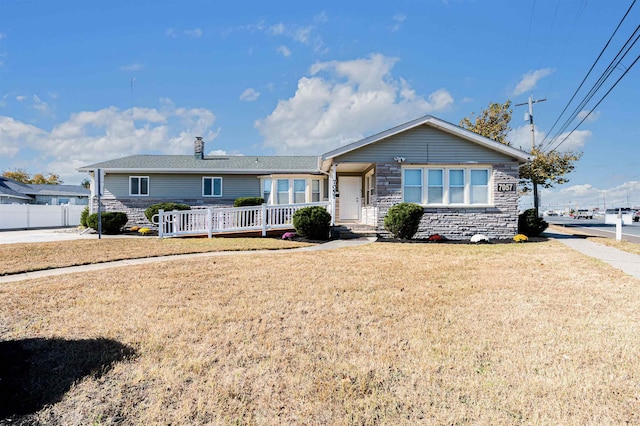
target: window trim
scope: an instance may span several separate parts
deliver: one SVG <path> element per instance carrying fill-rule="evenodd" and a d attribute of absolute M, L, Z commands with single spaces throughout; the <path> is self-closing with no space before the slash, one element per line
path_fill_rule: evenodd
<path fill-rule="evenodd" d="M 261 193 L 264 194 L 264 185 L 266 180 L 271 180 L 271 200 L 264 200 L 267 205 L 283 205 L 279 203 L 279 195 L 287 194 L 287 202 L 283 204 L 296 204 L 295 201 L 294 181 L 302 179 L 305 183 L 305 188 L 304 192 L 305 200 L 302 204 L 316 203 L 313 199 L 314 194 L 317 194 L 318 199 L 322 202 L 325 190 L 324 187 L 324 177 L 316 175 L 289 175 L 273 174 L 259 177 L 261 184 Z M 278 183 L 281 181 L 287 181 L 287 192 L 283 191 L 278 192 Z M 313 185 L 313 181 L 318 181 L 318 191 L 314 192 Z M 298 194 L 303 193 L 300 190 Z"/>
<path fill-rule="evenodd" d="M 223 179 L 222 177 L 212 176 L 203 176 L 202 179 L 202 197 L 205 198 L 221 198 L 223 195 Z M 205 180 L 210 178 L 211 182 L 211 194 L 209 195 L 205 194 Z M 219 195 L 215 194 L 215 183 L 214 185 L 215 180 L 219 180 L 220 184 L 220 191 Z"/>
<path fill-rule="evenodd" d="M 129 196 L 134 197 L 148 197 L 150 192 L 150 181 L 149 176 L 129 176 L 128 182 L 129 184 Z M 132 190 L 132 179 L 138 179 L 138 193 L 133 195 Z M 142 179 L 146 179 L 147 181 L 147 186 L 146 184 L 147 190 L 145 194 L 141 194 L 141 185 Z"/>
<path fill-rule="evenodd" d="M 487 165 L 468 166 L 451 164 L 452 165 L 417 165 L 403 166 L 401 170 L 401 178 L 402 200 L 405 201 L 405 170 L 418 169 L 422 170 L 422 195 L 420 205 L 427 207 L 442 207 L 463 208 L 490 207 L 494 205 L 492 179 L 493 181 L 493 170 L 491 166 Z M 487 174 L 487 203 L 471 203 L 471 170 L 486 170 Z M 450 202 L 451 199 L 450 172 L 454 170 L 462 170 L 464 174 L 464 194 L 462 203 L 454 203 Z M 428 203 L 428 197 L 430 188 L 442 188 L 442 202 L 434 203 Z M 430 185 L 428 176 L 430 170 L 439 170 L 442 174 L 442 186 L 438 185 Z"/>

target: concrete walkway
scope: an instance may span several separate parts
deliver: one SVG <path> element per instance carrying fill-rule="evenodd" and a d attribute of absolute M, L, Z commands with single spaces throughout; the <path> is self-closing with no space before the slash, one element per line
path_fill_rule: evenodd
<path fill-rule="evenodd" d="M 148 258 L 132 259 L 108 262 L 51 269 L 23 273 L 4 276 L 0 276 L 0 283 L 14 282 L 29 279 L 54 276 L 80 272 L 87 272 L 117 267 L 148 264 L 172 260 L 200 258 L 205 257 L 217 257 L 237 255 L 251 255 L 268 253 L 273 254 L 311 251 L 328 250 L 357 246 L 370 243 L 376 240 L 375 236 L 374 237 L 362 238 L 342 240 L 335 240 L 313 246 L 303 247 L 293 249 L 271 250 L 227 251 L 185 254 L 161 256 Z"/>
<path fill-rule="evenodd" d="M 640 255 L 626 252 L 607 246 L 593 242 L 581 236 L 560 233 L 555 232 L 545 232 L 544 235 L 557 241 L 585 255 L 601 260 L 618 269 L 636 278 L 640 279 Z"/>

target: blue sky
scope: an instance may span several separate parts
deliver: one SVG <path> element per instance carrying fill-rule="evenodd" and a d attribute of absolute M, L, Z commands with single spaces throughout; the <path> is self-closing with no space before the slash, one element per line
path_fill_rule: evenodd
<path fill-rule="evenodd" d="M 525 103 L 529 95 L 547 100 L 534 106 L 537 141 L 543 140 L 631 4 L 631 1 L 539 0 L 533 2 L 442 0 L 379 2 L 263 2 L 157 1 L 63 2 L 0 0 L 0 171 L 22 169 L 60 174 L 65 183 L 78 183 L 87 176 L 75 171 L 77 167 L 134 153 L 190 154 L 195 136 L 204 136 L 207 152 L 248 155 L 291 154 L 318 154 L 428 113 L 454 123 L 494 102 Z M 560 149 L 576 149 L 585 152 L 567 184 L 543 193 L 542 207 L 565 208 L 570 201 L 573 206 L 640 205 L 640 66 L 635 66 Z M 640 5 L 634 7 L 576 99 L 581 100 L 640 21 Z M 527 107 L 514 107 L 512 145 L 530 148 L 529 128 L 523 118 Z M 640 44 L 634 48 L 584 110 L 588 111 L 640 53 Z"/>

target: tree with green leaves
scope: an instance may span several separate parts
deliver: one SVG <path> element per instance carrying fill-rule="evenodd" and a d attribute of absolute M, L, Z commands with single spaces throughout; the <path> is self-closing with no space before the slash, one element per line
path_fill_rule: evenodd
<path fill-rule="evenodd" d="M 46 174 L 38 173 L 32 176 L 26 171 L 22 169 L 18 169 L 11 171 L 6 171 L 2 173 L 3 177 L 9 178 L 22 183 L 31 184 L 43 184 L 58 185 L 63 183 L 63 182 L 58 175 L 50 173 Z"/>
<path fill-rule="evenodd" d="M 520 167 L 520 186 L 523 192 L 527 192 L 531 190 L 534 183 L 545 188 L 549 188 L 566 183 L 570 180 L 565 176 L 575 168 L 575 162 L 581 158 L 582 153 L 577 151 L 565 152 L 550 151 L 545 153 L 538 146 L 531 150 L 532 161 Z M 492 103 L 478 115 L 471 113 L 471 118 L 463 118 L 458 125 L 464 128 L 504 144 L 511 146 L 511 141 L 507 140 L 511 129 L 510 124 L 512 112 L 511 103 L 508 99 L 504 104 Z"/>

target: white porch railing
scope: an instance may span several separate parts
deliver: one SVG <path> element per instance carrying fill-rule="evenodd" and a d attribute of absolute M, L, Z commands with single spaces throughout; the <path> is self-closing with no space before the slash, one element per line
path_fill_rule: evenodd
<path fill-rule="evenodd" d="M 312 206 L 320 206 L 329 210 L 329 202 L 319 202 L 301 204 L 252 206 L 232 208 L 212 208 L 167 212 L 160 210 L 157 216 L 158 233 L 160 238 L 169 237 L 207 234 L 210 239 L 214 234 L 226 232 L 261 231 L 263 237 L 269 230 L 293 228 L 293 213 L 302 208 Z"/>

